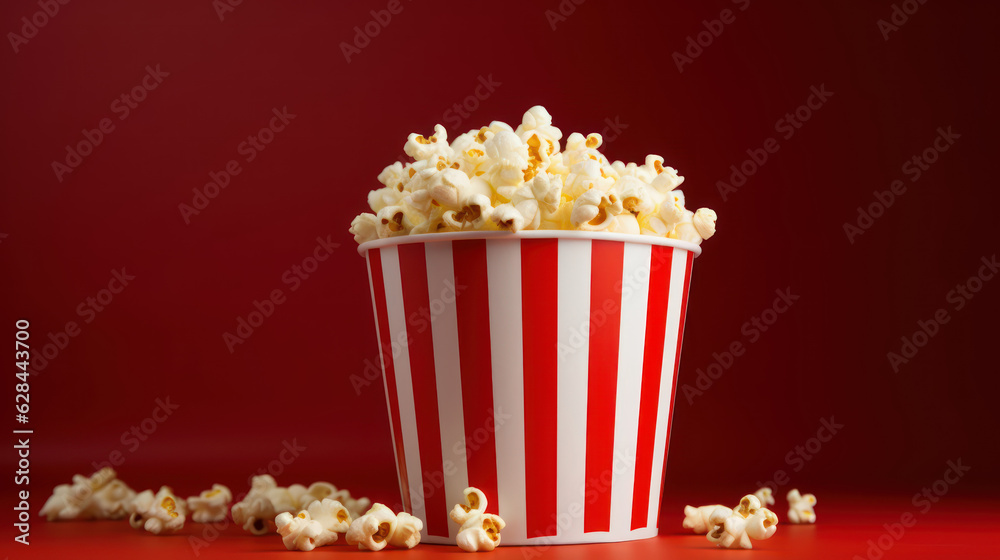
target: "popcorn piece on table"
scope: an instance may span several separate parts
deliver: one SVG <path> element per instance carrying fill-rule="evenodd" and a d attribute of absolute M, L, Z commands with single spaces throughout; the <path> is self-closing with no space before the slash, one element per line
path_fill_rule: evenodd
<path fill-rule="evenodd" d="M 496 515 L 485 513 L 487 505 L 487 499 L 482 491 L 471 486 L 464 491 L 467 504 L 455 504 L 449 515 L 451 519 L 460 525 L 460 529 L 456 538 L 457 545 L 466 552 L 493 551 L 500 543 L 501 539 L 500 532 L 505 526 L 503 519 Z"/>
<path fill-rule="evenodd" d="M 767 506 L 774 505 L 775 501 L 771 488 L 766 486 L 757 490 L 754 494 L 758 499 L 763 507 Z"/>
<path fill-rule="evenodd" d="M 388 507 L 376 502 L 365 514 L 352 521 L 346 535 L 346 540 L 349 545 L 357 545 L 360 550 L 367 549 L 373 551 L 378 551 L 384 549 L 397 526 L 397 517 Z"/>
<path fill-rule="evenodd" d="M 339 489 L 332 494 L 330 498 L 341 502 L 347 510 L 352 519 L 359 517 L 371 507 L 371 501 L 367 497 L 353 498 L 348 490 L 344 489 Z"/>
<path fill-rule="evenodd" d="M 293 516 L 291 512 L 284 512 L 276 516 L 275 523 L 278 534 L 282 536 L 282 540 L 288 550 L 296 550 L 309 551 L 315 548 L 332 544 L 338 540 L 339 534 L 348 530 L 352 519 L 346 508 L 339 501 L 328 499 L 316 500 L 311 502 L 307 509 Z"/>
<path fill-rule="evenodd" d="M 708 521 L 714 526 L 707 535 L 708 540 L 723 548 L 741 548 L 748 549 L 752 548 L 751 540 L 763 540 L 769 538 L 775 533 L 778 520 L 776 515 L 771 511 L 760 506 L 760 501 L 753 494 L 745 496 L 734 510 L 722 507 L 718 508 L 711 513 Z"/>
<path fill-rule="evenodd" d="M 816 519 L 814 508 L 817 502 L 816 497 L 812 494 L 801 494 L 797 489 L 793 489 L 787 493 L 787 500 L 789 504 L 788 518 L 790 522 L 794 524 L 815 523 Z"/>
<path fill-rule="evenodd" d="M 317 547 L 328 543 L 318 544 L 324 529 L 318 522 L 312 520 L 305 510 L 293 516 L 290 512 L 284 512 L 277 515 L 274 520 L 277 532 L 282 538 L 282 542 L 288 550 L 310 551 Z"/>
<path fill-rule="evenodd" d="M 129 524 L 134 528 L 143 528 L 148 532 L 158 535 L 174 533 L 182 529 L 186 520 L 187 508 L 185 501 L 177 497 L 169 486 L 162 486 L 156 494 L 149 490 L 139 493 L 133 501 L 130 508 Z"/>
<path fill-rule="evenodd" d="M 232 506 L 231 511 L 234 522 L 242 526 L 245 530 L 257 536 L 275 532 L 276 528 L 273 521 L 277 514 L 287 510 L 277 510 L 271 498 L 286 490 L 278 488 L 275 479 L 268 474 L 253 477 L 251 481 L 251 489 L 242 500 Z"/>
<path fill-rule="evenodd" d="M 211 489 L 203 491 L 197 496 L 187 498 L 187 504 L 191 512 L 191 519 L 197 523 L 211 523 L 224 520 L 232 499 L 232 494 L 228 487 L 221 484 L 213 484 Z"/>
<path fill-rule="evenodd" d="M 395 529 L 387 539 L 388 544 L 394 547 L 411 549 L 417 545 L 420 541 L 423 524 L 422 520 L 405 512 L 399 512 L 396 517 L 397 522 Z"/>
<path fill-rule="evenodd" d="M 40 512 L 50 521 L 57 520 L 95 519 L 120 519 L 128 515 L 127 506 L 137 494 L 123 482 L 117 479 L 116 473 L 110 466 L 99 470 L 89 477 L 74 474 L 72 484 L 63 484 L 55 487 L 52 495 L 48 498 Z"/>
<path fill-rule="evenodd" d="M 685 518 L 681 525 L 685 528 L 691 529 L 697 534 L 706 534 L 714 527 L 709 518 L 716 509 L 728 510 L 726 517 L 732 514 L 732 510 L 721 505 L 711 505 L 696 507 L 688 505 L 684 509 Z"/>

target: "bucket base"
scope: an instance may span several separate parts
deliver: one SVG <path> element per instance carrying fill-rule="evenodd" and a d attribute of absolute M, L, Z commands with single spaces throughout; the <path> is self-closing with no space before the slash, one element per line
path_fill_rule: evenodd
<path fill-rule="evenodd" d="M 597 532 L 572 535 L 564 535 L 521 539 L 511 536 L 502 533 L 502 546 L 542 546 L 618 542 L 647 539 L 657 536 L 658 528 L 642 528 L 630 531 L 617 533 L 605 532 Z M 455 546 L 455 540 L 436 536 L 426 536 L 421 538 L 421 543 L 448 545 Z"/>

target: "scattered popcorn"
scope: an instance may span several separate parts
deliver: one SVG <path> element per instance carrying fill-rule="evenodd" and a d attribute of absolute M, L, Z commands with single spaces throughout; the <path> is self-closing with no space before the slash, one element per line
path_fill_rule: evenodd
<path fill-rule="evenodd" d="M 790 522 L 794 524 L 815 523 L 816 519 L 814 508 L 817 502 L 813 494 L 801 495 L 797 489 L 793 489 L 787 493 L 787 500 L 789 504 L 788 518 Z"/>
<path fill-rule="evenodd" d="M 487 499 L 482 491 L 473 487 L 465 489 L 464 493 L 467 504 L 456 504 L 448 516 L 461 526 L 456 538 L 457 545 L 466 552 L 491 551 L 500 545 L 501 537 L 500 532 L 505 526 L 505 522 L 497 515 L 485 513 Z"/>
<path fill-rule="evenodd" d="M 174 533 L 183 528 L 186 519 L 187 509 L 185 501 L 176 496 L 171 488 L 167 486 L 162 486 L 155 495 L 150 489 L 139 493 L 132 502 L 129 508 L 129 523 L 134 529 L 143 528 L 147 531 L 157 535 Z"/>
<path fill-rule="evenodd" d="M 397 516 L 387 507 L 377 502 L 363 515 L 352 521 L 346 535 L 346 542 L 350 545 L 357 545 L 360 550 L 381 551 L 387 544 L 397 526 Z"/>
<path fill-rule="evenodd" d="M 371 502 L 366 498 L 353 499 L 349 491 L 338 489 L 330 482 L 317 482 L 307 487 L 300 484 L 294 484 L 286 488 L 278 486 L 274 478 L 267 474 L 253 477 L 251 481 L 251 489 L 241 502 L 233 505 L 231 511 L 235 522 L 254 535 L 262 535 L 277 532 L 275 520 L 280 513 L 291 513 L 308 509 L 313 504 L 328 501 L 338 501 L 352 518 L 361 514 Z"/>
<path fill-rule="evenodd" d="M 72 484 L 57 485 L 39 513 L 49 520 L 119 519 L 128 515 L 127 508 L 137 494 L 118 478 L 115 471 L 108 466 L 99 470 L 89 477 L 74 474 Z"/>
<path fill-rule="evenodd" d="M 775 504 L 775 500 L 773 496 L 772 491 L 770 487 L 763 487 L 759 489 L 753 494 L 758 498 L 762 506 L 767 506 Z"/>
<path fill-rule="evenodd" d="M 716 509 L 727 510 L 726 517 L 730 515 L 732 510 L 720 505 L 708 505 L 699 507 L 687 506 L 684 507 L 685 518 L 682 524 L 684 528 L 691 529 L 697 534 L 706 534 L 714 527 L 710 521 L 710 517 Z"/>
<path fill-rule="evenodd" d="M 313 500 L 306 510 L 301 511 L 295 516 L 288 512 L 284 512 L 275 517 L 275 523 L 278 534 L 282 536 L 282 540 L 288 550 L 310 551 L 317 547 L 330 545 L 337 541 L 341 532 L 346 532 L 350 526 L 351 518 L 346 508 L 338 501 L 329 499 Z"/>
<path fill-rule="evenodd" d="M 711 514 L 709 520 L 713 527 L 707 535 L 708 540 L 720 547 L 732 549 L 739 548 L 748 549 L 752 548 L 751 540 L 763 540 L 769 538 L 775 533 L 778 520 L 776 515 L 766 508 L 761 507 L 760 502 L 755 495 L 747 495 L 741 501 L 739 505 L 733 510 L 723 507 L 716 508 Z"/>
<path fill-rule="evenodd" d="M 715 234 L 717 214 L 709 209 L 687 210 L 680 187 L 684 179 L 658 155 L 647 155 L 643 164 L 609 161 L 599 150 L 603 142 L 601 135 L 573 133 L 566 138 L 565 151 L 561 151 L 562 131 L 552 124 L 552 117 L 544 107 L 534 106 L 526 112 L 516 130 L 498 120 L 485 127 L 460 134 L 449 143 L 446 129 L 438 123 L 429 137 L 412 132 L 403 147 L 406 154 L 416 160 L 408 163 L 396 162 L 386 167 L 377 178 L 384 187 L 370 192 L 367 200 L 372 213 L 364 213 L 353 219 L 350 230 L 358 243 L 396 236 L 457 231 L 585 230 L 647 235 L 676 239 L 698 244 Z"/>
<path fill-rule="evenodd" d="M 212 489 L 203 491 L 197 496 L 187 498 L 187 504 L 191 512 L 191 519 L 197 523 L 211 523 L 224 520 L 232 498 L 232 493 L 226 486 L 219 484 L 213 484 Z"/>

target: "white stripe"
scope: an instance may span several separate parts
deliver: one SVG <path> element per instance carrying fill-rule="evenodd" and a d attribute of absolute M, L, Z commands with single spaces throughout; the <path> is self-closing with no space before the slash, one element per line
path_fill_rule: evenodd
<path fill-rule="evenodd" d="M 684 280 L 688 251 L 675 248 L 672 253 L 667 313 L 660 388 L 651 476 L 648 527 L 656 527 L 659 508 L 663 468 L 666 452 L 666 442 L 670 421 L 670 403 L 673 384 L 673 378 L 677 349 L 681 308 L 683 298 Z"/>
<path fill-rule="evenodd" d="M 557 443 L 557 513 L 562 514 L 558 528 L 558 538 L 580 538 L 583 534 L 584 522 L 583 515 L 565 515 L 571 512 L 582 512 L 585 507 L 587 379 L 589 355 L 589 345 L 591 256 L 591 240 L 558 239 L 558 352 Z"/>
<path fill-rule="evenodd" d="M 409 484 L 412 514 L 422 519 L 426 519 L 426 510 L 422 494 L 422 480 L 416 419 L 409 360 L 406 327 L 406 317 L 404 309 L 397 247 L 386 247 L 381 250 L 385 286 L 389 328 L 393 345 L 394 366 L 406 465 Z"/>
<path fill-rule="evenodd" d="M 486 242 L 490 320 L 491 355 L 493 382 L 495 441 L 497 453 L 498 511 L 506 523 L 503 536 L 520 541 L 526 538 L 525 434 L 524 411 L 520 240 L 490 240 Z"/>
<path fill-rule="evenodd" d="M 631 529 L 631 518 L 634 484 L 645 336 L 646 314 L 649 286 L 651 245 L 626 243 L 624 247 L 618 369 L 617 382 L 611 510 L 611 534 L 626 535 Z"/>
<path fill-rule="evenodd" d="M 457 325 L 456 296 L 452 247 L 450 242 L 425 244 L 428 283 L 438 403 L 438 408 L 443 460 L 444 490 L 448 507 L 465 502 L 464 490 L 468 485 L 468 475 L 465 454 L 465 440 L 462 391 Z M 457 525 L 449 521 L 449 541 L 457 536 Z M 427 536 L 425 527 L 423 537 Z"/>
<path fill-rule="evenodd" d="M 371 256 L 371 252 L 366 252 L 365 257 L 368 264 L 368 273 L 371 292 L 376 331 L 378 343 L 379 357 L 379 361 L 383 376 L 383 383 L 385 390 L 387 406 L 386 410 L 390 415 L 389 422 L 391 438 L 399 485 L 401 498 L 403 498 L 403 490 L 401 473 L 399 469 L 398 451 L 395 446 L 395 436 L 393 424 L 391 420 L 391 405 L 390 398 L 386 376 L 385 365 L 382 353 L 382 336 L 380 330 L 378 311 L 375 294 L 376 287 L 374 285 L 370 260 Z M 384 290 L 384 282 L 378 289 Z"/>

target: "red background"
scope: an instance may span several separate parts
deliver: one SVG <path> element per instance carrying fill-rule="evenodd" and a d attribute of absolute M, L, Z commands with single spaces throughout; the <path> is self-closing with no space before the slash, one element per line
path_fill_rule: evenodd
<path fill-rule="evenodd" d="M 31 494 L 37 512 L 52 486 L 121 450 L 120 476 L 138 490 L 166 483 L 186 495 L 223 481 L 242 493 L 248 476 L 277 458 L 286 439 L 306 448 L 277 478 L 284 484 L 322 479 L 393 504 L 399 499 L 381 380 L 355 392 L 349 379 L 378 358 L 366 271 L 347 228 L 410 132 L 428 133 L 440 121 L 452 136 L 498 118 L 515 126 L 528 106 L 544 104 L 564 133 L 602 131 L 608 119 L 628 125 L 604 150 L 613 159 L 640 161 L 652 151 L 684 174 L 689 207 L 710 206 L 719 213 L 719 232 L 695 263 L 679 385 L 693 385 L 716 353 L 741 340 L 747 352 L 691 404 L 678 394 L 665 484 L 666 509 L 685 501 L 714 501 L 752 489 L 783 468 L 795 486 L 829 500 L 844 493 L 894 492 L 905 498 L 941 477 L 950 458 L 973 468 L 951 491 L 972 496 L 996 493 L 996 440 L 984 409 L 996 396 L 997 282 L 990 282 L 960 311 L 946 300 L 949 290 L 977 273 L 980 258 L 995 254 L 996 189 L 989 162 L 994 160 L 996 5 L 927 2 L 885 41 L 876 23 L 892 14 L 891 2 L 751 2 L 744 12 L 733 2 L 585 2 L 553 27 L 545 12 L 559 10 L 558 2 L 409 3 L 348 63 L 340 49 L 386 2 L 245 2 L 221 19 L 208 0 L 161 3 L 70 2 L 25 44 L 3 47 L 2 208 L 3 331 L 13 340 L 15 318 L 29 318 L 34 352 L 70 320 L 83 328 L 31 381 Z M 288 298 L 233 354 L 221 338 L 276 288 Z M 243 171 L 187 225 L 178 208 L 233 158 Z M 58 180 L 51 164 L 107 116 L 116 126 L 73 172 Z M 771 136 L 781 147 L 726 201 L 715 184 Z M 899 178 L 908 188 L 852 245 L 842 227 Z M 951 319 L 896 373 L 886 357 L 941 307 Z M 136 279 L 87 325 L 75 309 L 123 267 Z M 728 7 L 736 19 L 680 72 L 671 56 Z M 900 168 L 932 143 L 938 127 L 950 127 L 961 136 L 915 183 Z M 327 235 L 341 246 L 293 293 L 281 278 Z M 245 162 L 237 147 L 283 107 L 296 116 L 252 162 Z M 132 452 L 119 438 L 167 396 L 180 407 Z M 784 458 L 832 416 L 844 428 L 795 473 Z M 771 305 L 776 288 L 801 297 L 753 344 L 740 328 Z M 170 74 L 122 121 L 110 105 L 140 82 L 149 64 Z M 789 139 L 774 129 L 777 121 L 807 101 L 812 85 L 834 93 Z M 489 77 L 499 84 L 456 129 L 446 112 Z M 37 3 L 19 0 L 0 7 L 0 29 L 17 33 Z M 3 398 L 13 401 L 14 380 L 8 378 Z"/>

